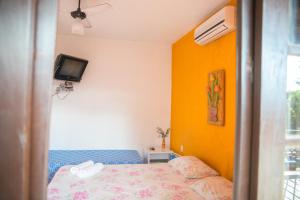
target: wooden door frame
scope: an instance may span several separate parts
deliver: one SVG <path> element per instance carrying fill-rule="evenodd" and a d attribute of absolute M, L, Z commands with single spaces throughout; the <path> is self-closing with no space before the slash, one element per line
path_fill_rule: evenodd
<path fill-rule="evenodd" d="M 238 5 L 237 14 L 237 59 L 236 84 L 237 82 L 236 91 L 236 124 L 235 147 L 234 182 L 234 200 L 247 200 L 250 198 L 251 166 L 252 136 L 252 114 L 253 92 L 253 78 L 254 56 L 253 47 L 254 49 L 254 0 L 239 0 L 237 4 Z"/>
<path fill-rule="evenodd" d="M 237 42 L 238 46 L 237 55 L 238 62 L 237 73 L 237 114 L 235 159 L 234 194 L 236 200 L 279 200 L 283 197 L 279 195 L 281 189 L 283 174 L 283 163 L 285 123 L 285 113 L 286 107 L 282 102 L 286 102 L 286 62 L 288 46 L 287 44 L 288 18 L 288 2 L 284 0 L 240 0 L 238 10 L 238 33 Z"/>
<path fill-rule="evenodd" d="M 57 20 L 57 0 L 38 0 L 36 9 L 35 36 L 35 44 L 34 63 L 32 81 L 33 79 L 32 88 L 32 113 L 31 128 L 32 132 L 31 139 L 31 149 L 30 154 L 31 158 L 30 173 L 30 190 L 29 200 L 36 200 L 47 199 L 48 171 L 48 159 L 49 133 L 50 113 L 52 104 L 51 97 L 51 93 L 53 78 L 55 47 Z"/>
<path fill-rule="evenodd" d="M 256 0 L 255 13 L 255 24 L 254 83 L 253 110 L 255 110 L 253 117 L 253 128 L 251 170 L 251 199 L 266 200 L 279 200 L 283 198 L 281 194 L 283 183 L 285 134 L 286 94 L 286 64 L 288 52 L 288 20 L 288 9 L 289 1 L 283 0 Z"/>
<path fill-rule="evenodd" d="M 51 101 L 51 90 L 53 75 L 53 66 L 55 45 L 57 9 L 56 0 L 22 0 L 6 1 L 2 0 L 0 4 L 1 11 L 0 16 L 2 20 L 0 34 L 0 62 L 1 66 L 0 71 L 0 142 L 1 149 L 0 156 L 2 160 L 0 164 L 0 199 L 21 200 L 41 200 L 46 199 L 47 191 L 47 163 L 49 128 L 49 121 Z"/>
<path fill-rule="evenodd" d="M 30 139 L 23 144 L 28 150 L 22 153 L 24 162 L 20 167 L 24 168 L 22 181 L 18 183 L 23 190 L 18 190 L 19 194 L 18 199 L 31 199 L 36 200 L 46 199 L 47 189 L 47 166 L 49 127 L 49 120 L 51 100 L 49 91 L 52 84 L 52 69 L 53 63 L 56 28 L 56 1 L 40 0 L 26 0 L 32 13 L 30 24 L 32 24 L 31 33 L 32 56 L 28 65 L 23 65 L 29 69 L 28 81 L 30 85 L 29 87 L 27 103 L 28 107 L 27 114 L 29 119 L 24 126 L 26 127 L 24 134 Z M 234 193 L 235 199 L 241 200 L 248 199 L 249 195 L 251 142 L 252 108 L 252 77 L 253 55 L 253 20 L 253 0 L 244 0 L 238 2 L 237 59 L 238 63 L 237 68 L 237 105 L 235 165 L 235 174 L 234 178 L 235 186 Z M 24 1 L 14 1 L 15 8 L 21 8 Z M 3 176 L 1 177 L 8 182 L 13 182 L 13 178 Z M 14 190 L 6 190 L 1 194 L 14 192 Z M 0 127 L 0 131 L 5 131 L 5 127 Z M 1 69 L 2 77 L 5 73 Z"/>
<path fill-rule="evenodd" d="M 5 136 L 5 142 L 8 137 L 14 140 L 20 140 L 21 144 L 9 149 L 9 154 L 19 159 L 21 166 L 9 166 L 21 177 L 12 177 L 10 173 L 1 172 L 1 183 L 7 183 L 7 185 L 0 185 L 0 197 L 13 197 L 9 199 L 28 199 L 39 200 L 46 199 L 47 191 L 47 174 L 48 134 L 51 99 L 50 90 L 52 83 L 52 77 L 56 29 L 56 16 L 57 9 L 56 0 L 18 0 L 16 1 L 5 1 L 1 6 L 9 12 L 19 12 L 17 17 L 28 11 L 21 9 L 30 9 L 31 16 L 26 25 L 30 27 L 25 34 L 30 34 L 29 44 L 22 45 L 23 51 L 29 51 L 27 63 L 17 62 L 20 60 L 15 60 L 16 66 L 6 66 L 14 62 L 15 57 L 7 57 L 8 61 L 1 63 L 5 68 L 1 70 L 0 83 L 9 84 L 16 84 L 14 77 L 10 74 L 21 65 L 26 68 L 24 76 L 28 85 L 23 86 L 25 90 L 24 103 L 24 117 L 21 124 L 16 124 L 15 129 L 8 123 L 0 127 L 0 142 Z M 259 133 L 265 130 L 260 123 L 261 115 L 252 115 L 253 108 L 260 108 L 268 103 L 261 94 L 261 90 L 266 89 L 259 86 L 266 73 L 261 73 L 265 63 L 259 56 L 263 51 L 264 40 L 265 36 L 262 32 L 262 28 L 264 17 L 274 17 L 268 8 L 263 7 L 263 0 L 239 0 L 238 5 L 237 56 L 237 109 L 236 130 L 234 190 L 234 196 L 236 200 L 261 199 L 261 195 L 257 186 L 267 187 L 260 184 L 258 163 L 265 164 L 261 157 L 261 153 L 266 156 L 270 151 L 259 153 L 259 142 L 266 141 L 266 136 L 273 137 L 269 135 L 263 136 Z M 18 91 L 13 91 L 9 85 L 5 89 L 3 84 L 0 88 L 3 95 L 16 95 Z M 5 37 L 15 37 L 11 33 L 3 31 L 1 37 L 3 42 Z M 9 105 L 8 99 L 4 98 L 0 106 Z M 14 190 L 9 188 L 12 183 L 17 183 Z M 253 68 L 255 64 L 255 77 L 253 86 Z M 275 187 L 271 187 L 268 192 L 274 192 Z M 5 42 L 0 48 L 3 53 Z M 18 20 L 13 19 L 11 26 Z M 1 154 L 6 159 L 5 151 Z M 10 30 L 9 24 L 4 25 Z M 280 111 L 280 106 L 275 111 Z M 21 38 L 15 38 L 16 42 Z M 282 47 L 281 51 L 286 52 Z M 256 26 L 254 27 L 254 17 Z M 12 79 L 7 79 L 10 75 Z M 278 130 L 273 130 L 278 134 Z M 278 153 L 280 149 L 275 149 Z M 278 169 L 275 173 L 280 173 Z M 283 129 L 275 126 L 274 128 Z M 254 10 L 257 11 L 254 16 Z M 270 198 L 266 196 L 266 200 Z"/>

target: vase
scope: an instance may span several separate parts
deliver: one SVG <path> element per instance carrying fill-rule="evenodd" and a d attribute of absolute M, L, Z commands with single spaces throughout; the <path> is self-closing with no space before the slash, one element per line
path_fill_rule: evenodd
<path fill-rule="evenodd" d="M 163 136 L 162 141 L 162 149 L 165 149 L 166 148 L 165 139 Z"/>
<path fill-rule="evenodd" d="M 219 120 L 217 119 L 218 109 L 216 107 L 210 106 L 209 109 L 209 121 L 213 122 L 217 122 Z"/>

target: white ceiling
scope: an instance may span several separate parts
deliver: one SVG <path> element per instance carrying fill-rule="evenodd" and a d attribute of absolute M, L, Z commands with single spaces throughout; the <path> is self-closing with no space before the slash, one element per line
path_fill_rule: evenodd
<path fill-rule="evenodd" d="M 208 15 L 224 6 L 229 0 L 109 0 L 112 8 L 105 6 L 96 14 L 94 13 L 88 15 L 89 20 L 93 26 L 91 29 L 85 29 L 85 36 L 98 37 L 112 39 L 130 40 L 137 41 L 154 42 L 171 44 L 177 40 L 197 25 L 204 18 Z M 69 14 L 69 12 L 76 9 L 78 1 L 76 0 L 60 0 L 59 3 L 58 30 L 58 34 L 71 34 L 71 26 L 73 19 Z M 82 0 L 82 7 L 86 7 L 86 4 L 93 5 L 103 2 L 103 0 Z"/>

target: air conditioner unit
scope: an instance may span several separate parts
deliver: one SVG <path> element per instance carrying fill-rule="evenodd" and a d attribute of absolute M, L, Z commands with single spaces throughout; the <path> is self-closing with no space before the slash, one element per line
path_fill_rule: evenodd
<path fill-rule="evenodd" d="M 203 45 L 208 43 L 219 38 L 224 35 L 236 29 L 236 10 L 234 6 L 226 6 L 208 19 L 204 22 L 197 28 L 196 29 L 194 33 L 194 39 L 197 44 Z"/>

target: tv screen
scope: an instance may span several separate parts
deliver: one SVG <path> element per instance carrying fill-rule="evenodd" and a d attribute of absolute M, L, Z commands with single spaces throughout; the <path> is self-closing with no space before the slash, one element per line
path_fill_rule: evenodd
<path fill-rule="evenodd" d="M 86 67 L 88 63 L 88 61 L 84 59 L 78 58 L 72 56 L 61 54 L 57 56 L 55 64 L 55 73 L 54 75 L 55 79 L 62 80 L 79 82 L 81 79 Z"/>

